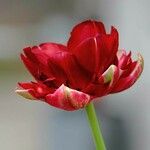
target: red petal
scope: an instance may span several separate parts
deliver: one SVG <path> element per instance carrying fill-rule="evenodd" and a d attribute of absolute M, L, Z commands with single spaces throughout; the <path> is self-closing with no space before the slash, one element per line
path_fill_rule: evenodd
<path fill-rule="evenodd" d="M 98 38 L 99 40 L 99 55 L 100 65 L 99 63 L 100 69 L 100 73 L 104 72 L 113 62 L 115 58 L 116 54 L 118 50 L 118 34 L 117 30 L 113 27 L 112 26 L 111 33 L 111 34 L 106 35 L 102 35 L 102 37 Z"/>
<path fill-rule="evenodd" d="M 49 68 L 49 69 L 51 73 L 55 78 L 56 79 L 55 82 L 55 86 L 59 87 L 60 85 L 67 82 L 67 78 L 66 74 L 63 69 L 59 66 L 60 65 L 56 63 L 51 59 L 50 58 L 48 62 Z"/>
<path fill-rule="evenodd" d="M 89 95 L 78 91 L 76 90 L 71 89 L 63 85 L 61 86 L 52 94 L 47 95 L 46 98 L 46 102 L 51 105 L 58 108 L 70 111 L 76 110 L 82 108 L 86 106 L 90 101 L 91 100 Z"/>
<path fill-rule="evenodd" d="M 131 72 L 130 70 L 130 74 L 128 76 L 124 77 L 121 76 L 120 78 L 113 89 L 111 93 L 121 92 L 122 91 L 131 87 L 137 80 L 141 74 L 143 70 L 143 67 L 144 61 L 141 55 L 139 53 L 138 58 L 138 59 L 135 66 L 134 65 L 134 70 L 133 68 Z"/>
<path fill-rule="evenodd" d="M 117 56 L 118 62 L 117 66 L 122 69 L 125 69 L 127 66 L 128 65 L 131 63 L 132 63 L 131 54 L 131 50 L 127 55 L 125 50 L 120 50 L 117 52 Z"/>
<path fill-rule="evenodd" d="M 51 66 L 57 66 L 61 68 L 65 73 L 67 77 L 69 86 L 75 89 L 82 89 L 88 84 L 91 79 L 91 75 L 80 66 L 75 59 L 74 56 L 67 52 L 62 52 L 64 53 L 57 53 L 54 57 L 50 59 L 50 62 L 52 62 Z"/>
<path fill-rule="evenodd" d="M 22 54 L 21 53 L 21 58 L 23 62 L 29 71 L 35 78 L 36 79 L 40 78 L 39 77 L 39 73 L 38 75 L 39 70 L 37 66 L 33 63 L 26 57 Z"/>
<path fill-rule="evenodd" d="M 92 98 L 101 97 L 105 95 L 106 93 L 106 88 L 109 86 L 106 84 L 98 84 L 90 83 L 84 90 L 83 92 L 88 93 Z"/>
<path fill-rule="evenodd" d="M 117 67 L 118 66 L 112 65 L 99 77 L 99 80 L 98 80 L 100 84 L 104 84 L 109 83 L 110 87 L 112 83 L 117 79 L 118 79 L 118 76 L 119 78 L 122 73 L 122 70 Z"/>
<path fill-rule="evenodd" d="M 122 78 L 124 78 L 130 75 L 131 72 L 132 74 L 132 72 L 135 68 L 137 64 L 137 61 L 136 61 L 132 63 L 131 63 L 124 68 L 126 69 L 124 69 L 122 74 L 121 77 Z"/>
<path fill-rule="evenodd" d="M 89 38 L 95 37 L 100 34 L 106 34 L 104 26 L 102 22 L 93 21 L 89 20 L 90 21 L 86 21 L 81 23 L 74 27 L 71 33 L 71 36 L 68 42 L 68 47 L 69 49 L 73 49 L 77 46 L 83 41 Z"/>
<path fill-rule="evenodd" d="M 118 48 L 118 33 L 116 29 L 112 27 L 112 29 L 111 34 L 106 35 L 106 34 L 99 35 L 95 37 L 86 39 L 75 48 L 70 51 L 76 56 L 77 60 L 82 67 L 91 72 L 99 73 L 103 73 L 113 62 L 115 58 Z"/>
<path fill-rule="evenodd" d="M 37 68 L 36 71 L 37 69 L 36 74 L 34 70 L 34 77 L 39 80 L 43 79 L 44 76 L 46 81 L 46 79 L 56 77 L 53 71 L 53 68 L 49 66 L 49 62 L 50 58 L 55 56 L 57 53 L 61 53 L 66 51 L 67 50 L 66 47 L 60 44 L 50 43 L 44 43 L 39 46 L 35 46 L 31 48 L 29 47 L 24 49 L 24 52 L 26 56 L 28 59 L 28 61 L 32 62 L 33 65 L 34 63 L 34 67 Z M 56 81 L 61 83 L 65 82 L 66 78 L 65 73 L 59 68 L 57 68 L 57 72 L 59 72 L 59 80 L 60 81 Z M 26 65 L 27 67 L 32 73 L 33 75 L 33 70 L 32 72 L 33 66 L 32 69 L 29 69 L 30 68 Z M 26 64 L 25 62 L 25 61 L 23 62 Z M 56 79 L 57 80 L 58 80 L 58 78 Z"/>
<path fill-rule="evenodd" d="M 65 51 L 67 51 L 67 48 L 63 45 L 55 43 L 42 43 L 44 44 L 40 44 L 39 46 L 33 46 L 32 48 L 28 47 L 24 49 L 24 53 L 25 53 L 27 57 L 33 61 L 35 61 L 35 63 L 37 62 L 47 66 L 47 61 L 49 58 L 50 57 L 56 54 L 57 53 Z"/>
<path fill-rule="evenodd" d="M 94 83 L 90 83 L 84 91 L 85 92 L 94 97 L 94 98 L 97 97 L 101 97 L 110 93 L 110 92 L 118 80 L 120 76 L 122 71 L 117 67 L 115 65 L 111 65 L 99 78 L 99 83 L 95 84 Z"/>
<path fill-rule="evenodd" d="M 79 45 L 73 50 L 72 49 L 72 53 L 76 56 L 77 60 L 83 68 L 84 68 L 90 72 L 95 72 L 98 64 L 99 62 L 98 56 L 99 51 L 98 47 L 99 49 L 97 42 L 97 38 L 91 38 L 89 39 L 88 39 L 83 42 Z"/>
<path fill-rule="evenodd" d="M 48 58 L 49 57 L 45 55 L 39 48 L 40 47 L 35 46 L 32 48 L 28 47 L 24 49 L 24 53 L 25 53 L 27 59 L 33 64 L 36 69 L 37 67 L 36 77 L 34 74 L 35 79 L 40 80 L 41 80 L 41 74 L 42 76 L 45 75 L 48 79 L 48 77 L 52 77 L 52 76 L 49 70 L 48 69 L 47 62 Z M 28 66 L 27 68 L 29 69 Z M 31 72 L 30 69 L 29 71 Z"/>
<path fill-rule="evenodd" d="M 110 68 L 112 67 L 112 72 L 111 73 L 112 75 L 109 80 L 106 80 L 106 82 L 108 85 L 108 87 L 106 89 L 105 94 L 109 94 L 112 90 L 118 81 L 123 72 L 122 70 L 114 65 L 111 65 Z M 105 71 L 106 75 L 108 70 L 108 73 L 109 71 L 109 69 L 108 67 L 108 69 L 106 72 Z"/>
<path fill-rule="evenodd" d="M 100 97 L 105 95 L 108 94 L 109 94 L 109 93 L 112 89 L 118 80 L 122 72 L 119 68 L 114 65 L 112 65 L 99 77 L 97 85 L 90 85 L 89 90 L 89 92 L 88 93 L 92 91 L 94 92 L 92 93 L 94 93 L 96 97 Z"/>
<path fill-rule="evenodd" d="M 48 63 L 48 59 L 51 57 L 52 57 L 57 53 L 66 51 L 67 49 L 66 47 L 60 44 L 52 43 L 44 43 L 46 44 L 42 44 L 38 46 L 32 46 L 34 47 L 30 48 L 29 47 L 24 49 L 24 52 L 26 55 L 30 60 L 36 62 L 34 63 L 39 63 L 46 67 L 47 67 Z"/>
<path fill-rule="evenodd" d="M 16 91 L 17 93 L 23 96 L 26 98 L 24 94 L 24 92 L 28 92 L 33 98 L 34 99 L 42 99 L 40 100 L 44 99 L 47 94 L 51 93 L 56 89 L 51 89 L 44 85 L 44 84 L 32 82 L 30 83 L 18 83 L 19 87 Z"/>

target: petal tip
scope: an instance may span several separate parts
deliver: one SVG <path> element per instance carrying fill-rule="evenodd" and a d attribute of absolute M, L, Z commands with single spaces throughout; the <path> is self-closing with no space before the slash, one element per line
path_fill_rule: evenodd
<path fill-rule="evenodd" d="M 137 54 L 138 58 L 138 62 L 141 66 L 143 70 L 144 67 L 144 60 L 143 56 L 139 53 Z"/>
<path fill-rule="evenodd" d="M 16 93 L 21 96 L 29 100 L 35 100 L 35 99 L 29 92 L 29 90 L 21 89 L 16 89 L 15 92 Z"/>

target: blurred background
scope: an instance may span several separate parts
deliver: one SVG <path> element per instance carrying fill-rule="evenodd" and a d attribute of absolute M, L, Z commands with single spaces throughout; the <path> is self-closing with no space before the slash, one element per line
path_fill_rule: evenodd
<path fill-rule="evenodd" d="M 29 81 L 33 79 L 30 76 L 20 60 L 19 55 L 24 47 L 38 44 L 44 42 L 50 41 L 55 42 L 66 43 L 73 25 L 87 19 L 95 19 L 103 21 L 109 33 L 110 29 L 111 24 L 116 27 L 120 34 L 120 43 L 119 47 L 136 52 L 140 51 L 144 57 L 145 61 L 145 69 L 139 81 L 130 89 L 121 93 L 105 97 L 100 100 L 95 102 L 96 109 L 102 128 L 108 150 L 149 150 L 150 132 L 150 103 L 149 99 L 150 95 L 149 89 L 150 85 L 150 67 L 148 67 L 150 63 L 150 23 L 149 10 L 150 4 L 149 0 L 101 0 L 26 0 L 0 0 L 0 149 L 3 150 L 85 150 L 94 150 L 94 146 L 84 110 L 81 110 L 71 113 L 59 110 L 49 106 L 44 103 L 36 102 L 26 101 L 21 97 L 15 94 L 14 91 L 18 81 Z"/>

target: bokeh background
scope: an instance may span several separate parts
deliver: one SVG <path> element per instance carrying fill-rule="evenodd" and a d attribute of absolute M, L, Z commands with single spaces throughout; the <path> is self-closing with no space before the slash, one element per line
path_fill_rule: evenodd
<path fill-rule="evenodd" d="M 86 19 L 93 19 L 102 20 L 105 24 L 109 33 L 111 24 L 116 27 L 120 34 L 120 43 L 119 47 L 136 52 L 140 51 L 143 55 L 145 60 L 145 69 L 139 81 L 130 89 L 121 93 L 104 97 L 100 100 L 95 102 L 96 109 L 102 128 L 108 150 L 150 150 L 150 103 L 149 99 L 150 95 L 150 79 L 149 81 L 150 71 L 150 23 L 149 11 L 150 4 L 149 0 L 94 0 L 12 0 L 0 0 L 0 149 L 3 150 L 93 150 L 94 146 L 84 110 L 81 110 L 71 113 L 59 110 L 40 102 L 32 102 L 26 101 L 21 97 L 15 94 L 14 90 L 18 81 L 28 81 L 32 80 L 19 58 L 19 55 L 23 47 L 34 45 L 44 42 L 51 41 L 55 42 L 66 43 L 70 33 L 72 26 Z"/>

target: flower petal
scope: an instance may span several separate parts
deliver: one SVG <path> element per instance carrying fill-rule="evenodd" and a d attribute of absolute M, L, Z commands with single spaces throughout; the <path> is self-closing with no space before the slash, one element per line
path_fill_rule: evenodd
<path fill-rule="evenodd" d="M 108 83 L 112 83 L 113 81 L 114 80 L 120 76 L 122 72 L 122 70 L 120 69 L 118 69 L 118 67 L 114 65 L 111 65 L 99 78 L 99 83 L 105 83 L 103 84 Z"/>
<path fill-rule="evenodd" d="M 95 37 L 100 34 L 106 34 L 106 33 L 103 23 L 101 22 L 93 21 L 90 20 L 83 22 L 74 27 L 71 33 L 71 36 L 68 42 L 68 46 L 69 50 L 73 49 L 77 46 L 83 41 L 89 38 L 91 38 Z"/>
<path fill-rule="evenodd" d="M 71 54 L 67 52 L 62 52 L 64 53 L 57 53 L 54 57 L 50 59 L 50 62 L 52 62 L 52 64 L 50 63 L 51 66 L 57 66 L 61 68 L 65 73 L 67 77 L 68 80 L 66 84 L 70 85 L 68 86 L 74 89 L 83 89 L 89 82 L 91 78 L 90 78 L 91 76 L 89 72 L 88 72 L 78 64 L 74 56 Z M 58 76 L 60 74 L 59 72 Z M 60 59 L 57 58 L 59 57 Z"/>
<path fill-rule="evenodd" d="M 32 82 L 28 83 L 24 82 L 25 83 L 18 83 L 19 87 L 16 89 L 16 93 L 17 93 L 22 96 L 28 99 L 37 99 L 41 100 L 44 99 L 47 94 L 54 92 L 55 89 L 51 89 L 46 86 L 46 85 L 39 83 Z"/>
<path fill-rule="evenodd" d="M 112 90 L 116 83 L 119 79 L 119 78 L 123 72 L 123 70 L 119 69 L 117 66 L 113 65 L 111 65 L 103 74 L 99 76 L 98 81 L 98 83 L 91 83 L 82 91 L 86 93 L 87 93 L 95 98 L 97 97 L 101 97 L 110 93 L 111 89 Z"/>
<path fill-rule="evenodd" d="M 48 94 L 46 97 L 46 102 L 51 105 L 58 108 L 65 110 L 71 111 L 79 109 L 84 107 L 89 103 L 91 99 L 89 95 L 82 92 L 76 91 L 78 90 L 71 89 L 63 85 L 62 85 L 52 94 Z"/>
<path fill-rule="evenodd" d="M 24 64 L 32 75 L 33 75 L 34 78 L 38 80 L 40 78 L 39 73 L 39 71 L 38 66 L 37 66 L 33 63 L 25 56 L 22 54 L 21 53 L 21 58 Z"/>
<path fill-rule="evenodd" d="M 80 65 L 88 71 L 91 72 L 95 72 L 97 66 L 99 62 L 98 57 L 99 59 L 98 55 L 98 51 L 99 53 L 98 48 L 100 48 L 96 45 L 98 45 L 97 43 L 97 39 L 95 38 L 92 38 L 88 39 L 83 42 L 74 49 L 73 48 L 72 52 L 76 57 L 77 60 Z"/>
<path fill-rule="evenodd" d="M 100 84 L 90 83 L 83 91 L 84 93 L 88 93 L 92 98 L 92 99 L 97 97 L 101 97 L 105 95 L 106 94 L 106 90 L 108 86 L 107 84 Z"/>
<path fill-rule="evenodd" d="M 115 85 L 119 79 L 119 78 L 121 75 L 123 71 L 116 66 L 115 65 L 111 65 L 99 78 L 99 80 L 98 80 L 100 84 L 104 84 L 107 85 L 104 91 L 105 95 L 109 93 Z"/>
<path fill-rule="evenodd" d="M 31 92 L 32 94 L 32 91 L 30 90 L 20 89 L 16 89 L 15 92 L 21 96 L 27 99 L 31 100 L 35 100 L 36 98 L 32 96 Z"/>
<path fill-rule="evenodd" d="M 100 51 L 99 54 L 99 61 L 100 59 L 99 66 L 99 70 L 100 68 L 99 72 L 102 73 L 112 64 L 113 64 L 113 62 L 116 56 L 116 54 L 118 50 L 118 34 L 117 30 L 113 27 L 111 29 L 111 33 L 106 35 L 103 35 L 97 39 L 100 41 L 98 42 L 99 50 Z"/>
<path fill-rule="evenodd" d="M 38 46 L 33 46 L 32 48 L 30 47 L 25 48 L 24 51 L 25 54 L 30 60 L 35 62 L 36 64 L 37 62 L 47 66 L 47 61 L 49 58 L 50 57 L 51 57 L 57 53 L 67 51 L 67 48 L 63 45 L 55 43 L 43 43 Z"/>
<path fill-rule="evenodd" d="M 40 44 L 42 45 L 31 47 L 33 48 L 28 47 L 24 49 L 24 52 L 26 56 L 22 55 L 22 59 L 24 63 L 35 78 L 36 80 L 41 81 L 48 80 L 46 79 L 52 78 L 56 78 L 56 83 L 59 85 L 65 82 L 66 78 L 65 73 L 61 70 L 62 69 L 57 67 L 57 70 L 55 67 L 55 73 L 54 71 L 54 67 L 50 66 L 49 63 L 50 58 L 55 57 L 56 54 L 58 53 L 62 53 L 67 51 L 67 48 L 64 46 L 60 44 L 52 43 L 43 43 L 45 44 Z M 59 78 L 58 78 L 57 74 L 58 75 L 59 73 Z M 60 59 L 62 58 L 58 58 L 56 59 Z"/>
<path fill-rule="evenodd" d="M 86 93 L 87 93 L 92 96 L 95 97 L 101 97 L 110 93 L 110 92 L 116 83 L 119 79 L 119 78 L 121 75 L 123 71 L 116 66 L 115 65 L 111 65 L 102 75 L 100 75 L 98 79 L 98 83 L 91 83 L 82 91 Z"/>
<path fill-rule="evenodd" d="M 77 46 L 73 49 L 71 49 L 71 52 L 76 56 L 77 60 L 81 66 L 90 72 L 99 73 L 97 72 L 103 73 L 110 65 L 114 61 L 118 48 L 118 33 L 116 29 L 112 27 L 111 32 L 110 34 L 103 34 L 95 36 L 96 37 L 89 38 L 83 41 Z"/>
<path fill-rule="evenodd" d="M 131 55 L 131 51 L 127 54 L 125 50 L 119 50 L 117 53 L 117 66 L 122 69 L 126 69 L 127 66 L 131 63 L 132 63 Z"/>
<path fill-rule="evenodd" d="M 134 68 L 130 73 L 128 76 L 124 77 L 120 77 L 120 78 L 112 90 L 111 94 L 112 93 L 120 92 L 122 91 L 129 88 L 134 84 L 141 74 L 143 70 L 144 61 L 141 55 L 139 53 L 138 55 L 138 61 L 137 59 L 136 64 Z"/>

